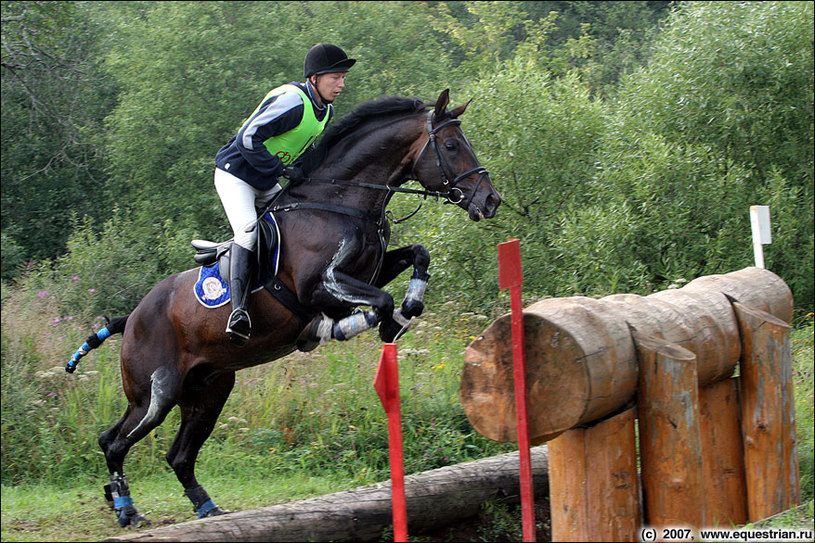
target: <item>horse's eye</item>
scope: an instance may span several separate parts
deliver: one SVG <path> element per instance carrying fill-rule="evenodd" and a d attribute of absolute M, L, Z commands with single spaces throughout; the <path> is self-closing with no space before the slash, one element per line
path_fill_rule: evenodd
<path fill-rule="evenodd" d="M 446 141 L 444 145 L 447 150 L 454 151 L 457 147 L 457 143 L 454 141 Z"/>

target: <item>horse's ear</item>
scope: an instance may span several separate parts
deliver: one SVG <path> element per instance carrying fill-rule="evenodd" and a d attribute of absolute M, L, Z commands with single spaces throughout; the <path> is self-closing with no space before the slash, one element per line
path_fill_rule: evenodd
<path fill-rule="evenodd" d="M 449 117 L 456 118 L 463 114 L 469 104 L 471 103 L 472 99 L 471 99 L 464 104 L 455 108 L 448 113 Z"/>
<path fill-rule="evenodd" d="M 440 119 L 445 112 L 447 107 L 449 103 L 449 88 L 441 92 L 435 106 L 434 115 L 436 119 Z"/>

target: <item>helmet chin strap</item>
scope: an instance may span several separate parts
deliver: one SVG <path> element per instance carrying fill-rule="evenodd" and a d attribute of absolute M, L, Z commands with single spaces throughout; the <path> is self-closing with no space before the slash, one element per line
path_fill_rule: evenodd
<path fill-rule="evenodd" d="M 320 92 L 316 84 L 316 82 L 312 82 L 310 77 L 309 82 L 319 97 L 323 105 L 329 105 L 333 103 L 333 100 L 327 100 Z M 319 77 L 319 76 L 315 74 L 315 75 L 311 77 Z"/>

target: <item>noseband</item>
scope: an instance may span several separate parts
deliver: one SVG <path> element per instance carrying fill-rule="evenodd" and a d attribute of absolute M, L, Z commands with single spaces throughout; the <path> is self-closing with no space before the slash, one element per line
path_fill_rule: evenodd
<path fill-rule="evenodd" d="M 443 194 L 447 199 L 447 203 L 459 204 L 465 199 L 464 191 L 457 187 L 458 183 L 465 178 L 476 173 L 480 174 L 478 180 L 469 198 L 463 207 L 468 208 L 484 179 L 489 175 L 487 169 L 480 165 L 455 176 L 451 182 L 446 171 L 452 169 L 442 153 L 435 135 L 447 126 L 457 126 L 461 124 L 460 120 L 456 118 L 450 119 L 433 128 L 432 123 L 435 112 L 429 111 L 427 116 L 426 123 L 428 138 L 414 161 L 411 178 L 416 180 L 415 170 L 429 144 L 433 146 L 436 156 L 436 163 L 441 175 L 442 183 L 448 190 Z M 469 142 L 464 135 L 465 142 L 475 159 L 475 155 Z M 476 157 L 476 164 L 479 164 Z"/>

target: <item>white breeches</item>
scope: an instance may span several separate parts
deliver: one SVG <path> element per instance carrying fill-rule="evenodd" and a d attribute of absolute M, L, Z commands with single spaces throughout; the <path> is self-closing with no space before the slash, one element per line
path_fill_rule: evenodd
<path fill-rule="evenodd" d="M 214 175 L 214 183 L 234 234 L 234 242 L 249 250 L 254 252 L 257 235 L 255 224 L 257 217 L 256 207 L 263 208 L 281 188 L 279 184 L 268 190 L 259 190 L 231 174 L 216 167 Z"/>

